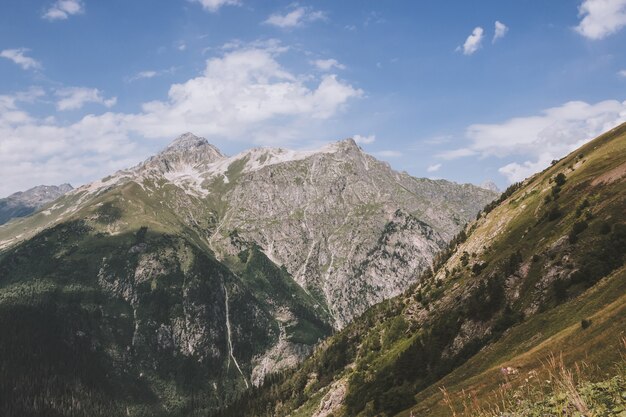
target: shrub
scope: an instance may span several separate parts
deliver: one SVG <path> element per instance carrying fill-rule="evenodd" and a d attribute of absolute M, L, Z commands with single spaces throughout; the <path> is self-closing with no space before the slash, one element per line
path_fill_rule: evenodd
<path fill-rule="evenodd" d="M 559 218 L 562 214 L 558 206 L 554 206 L 548 213 L 548 217 L 547 215 L 548 221 L 553 221 Z"/>
<path fill-rule="evenodd" d="M 581 232 L 585 230 L 588 226 L 587 222 L 583 220 L 584 221 L 579 221 L 574 223 L 572 230 L 572 233 L 576 235 L 580 234 Z"/>
<path fill-rule="evenodd" d="M 581 328 L 583 329 L 587 329 L 592 323 L 593 322 L 589 319 L 582 319 L 581 322 Z"/>
<path fill-rule="evenodd" d="M 590 206 L 589 201 L 585 198 L 581 204 L 577 207 L 576 212 L 576 217 L 580 217 L 580 216 L 584 211 L 584 210 Z"/>
<path fill-rule="evenodd" d="M 508 259 L 505 263 L 503 267 L 503 271 L 505 276 L 509 276 L 515 273 L 518 269 L 523 260 L 521 253 L 519 250 L 510 255 Z"/>
<path fill-rule="evenodd" d="M 465 251 L 464 251 L 460 259 L 462 266 L 467 266 L 469 261 L 469 254 Z"/>
<path fill-rule="evenodd" d="M 487 264 L 486 262 L 477 262 L 472 265 L 472 273 L 476 276 L 478 275 L 486 268 Z"/>
<path fill-rule="evenodd" d="M 566 176 L 562 173 L 560 173 L 556 175 L 554 179 L 556 185 L 560 187 L 560 186 L 564 185 L 566 181 Z"/>
<path fill-rule="evenodd" d="M 557 279 L 552 283 L 552 287 L 553 293 L 555 299 L 558 303 L 562 302 L 567 298 L 567 294 L 568 282 L 562 279 Z"/>

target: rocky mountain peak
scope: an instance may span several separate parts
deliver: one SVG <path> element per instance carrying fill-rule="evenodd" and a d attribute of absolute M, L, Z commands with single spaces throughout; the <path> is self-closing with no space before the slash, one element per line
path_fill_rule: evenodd
<path fill-rule="evenodd" d="M 32 213 L 46 204 L 55 200 L 73 189 L 71 185 L 66 183 L 58 186 L 49 186 L 43 185 L 37 186 L 25 191 L 20 191 L 0 200 L 0 224 L 4 224 L 9 220 L 15 217 L 23 217 Z"/>
<path fill-rule="evenodd" d="M 197 147 L 202 147 L 211 144 L 204 138 L 197 136 L 190 132 L 186 132 L 175 139 L 167 146 L 166 150 L 173 149 L 185 149 Z"/>
<path fill-rule="evenodd" d="M 478 186 L 484 189 L 498 193 L 502 192 L 501 191 L 498 187 L 493 181 L 489 180 L 486 180 Z"/>
<path fill-rule="evenodd" d="M 222 159 L 227 158 L 218 148 L 211 144 L 204 138 L 199 137 L 189 132 L 180 136 L 170 143 L 166 148 L 156 155 L 148 159 L 143 165 L 144 168 L 155 168 L 163 172 L 170 172 L 200 165 L 207 165 Z"/>
<path fill-rule="evenodd" d="M 353 138 L 348 138 L 343 140 L 342 140 L 335 143 L 335 147 L 336 146 L 338 150 L 349 152 L 357 152 L 361 153 L 362 151 L 360 147 L 358 145 Z"/>

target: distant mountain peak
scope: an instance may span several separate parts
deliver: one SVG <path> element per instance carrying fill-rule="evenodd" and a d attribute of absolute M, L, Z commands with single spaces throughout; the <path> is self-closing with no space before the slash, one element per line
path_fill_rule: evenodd
<path fill-rule="evenodd" d="M 338 144 L 341 148 L 348 149 L 355 149 L 360 151 L 361 149 L 353 138 L 348 138 L 337 142 L 337 146 Z"/>
<path fill-rule="evenodd" d="M 175 149 L 186 148 L 201 147 L 207 145 L 212 146 L 205 138 L 197 136 L 190 132 L 186 132 L 175 139 L 168 145 L 166 149 Z"/>
<path fill-rule="evenodd" d="M 145 168 L 156 168 L 163 172 L 168 172 L 183 169 L 190 166 L 205 165 L 227 158 L 218 148 L 208 142 L 206 139 L 187 132 L 178 137 L 159 153 L 145 161 L 142 165 Z"/>
<path fill-rule="evenodd" d="M 487 180 L 483 182 L 478 186 L 480 187 L 487 190 L 495 192 L 500 193 L 501 191 L 497 185 L 492 181 L 491 180 Z"/>
<path fill-rule="evenodd" d="M 24 191 L 17 192 L 5 198 L 0 199 L 0 224 L 3 224 L 15 217 L 23 217 L 29 215 L 46 204 L 53 201 L 74 189 L 70 184 L 66 183 L 58 186 L 39 185 Z"/>

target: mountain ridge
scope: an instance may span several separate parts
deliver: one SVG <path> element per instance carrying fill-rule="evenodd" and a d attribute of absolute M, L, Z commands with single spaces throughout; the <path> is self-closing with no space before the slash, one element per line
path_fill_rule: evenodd
<path fill-rule="evenodd" d="M 57 186 L 51 186 L 41 185 L 33 187 L 27 190 L 14 193 L 4 198 L 0 199 L 0 225 L 1 225 L 16 217 L 24 217 L 29 215 L 49 203 L 55 200 L 61 196 L 69 192 L 74 188 L 68 183 Z"/>

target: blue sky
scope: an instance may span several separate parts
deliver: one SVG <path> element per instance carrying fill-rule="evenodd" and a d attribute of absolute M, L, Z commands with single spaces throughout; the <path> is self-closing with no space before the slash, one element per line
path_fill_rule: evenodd
<path fill-rule="evenodd" d="M 205 137 L 229 155 L 253 146 L 308 148 L 353 136 L 366 151 L 413 175 L 476 183 L 491 179 L 501 187 L 530 175 L 605 130 L 626 120 L 626 0 L 426 1 L 371 1 L 139 0 L 19 0 L 0 3 L 0 176 L 0 196 L 39 184 L 70 182 L 77 186 L 143 160 L 187 130 Z"/>

